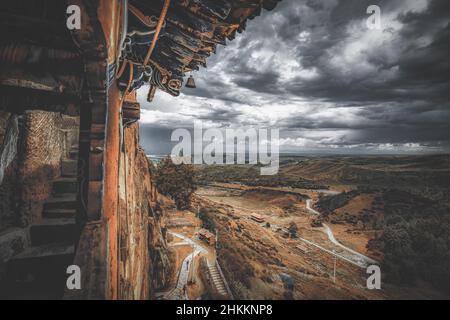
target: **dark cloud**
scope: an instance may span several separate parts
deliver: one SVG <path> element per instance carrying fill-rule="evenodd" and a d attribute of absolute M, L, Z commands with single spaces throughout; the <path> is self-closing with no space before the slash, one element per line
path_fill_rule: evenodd
<path fill-rule="evenodd" d="M 171 135 L 172 129 L 156 127 L 151 125 L 141 124 L 140 127 L 140 142 L 142 146 L 147 153 L 148 154 L 165 155 L 169 155 L 173 145 L 170 141 L 171 141 Z"/>
<path fill-rule="evenodd" d="M 450 0 L 283 0 L 275 10 L 249 22 L 247 30 L 226 47 L 221 47 L 208 61 L 208 69 L 195 73 L 198 88 L 193 90 L 184 89 L 182 97 L 167 104 L 175 104 L 180 108 L 168 112 L 164 128 L 175 127 L 182 121 L 201 119 L 220 126 L 269 125 L 280 128 L 286 141 L 286 148 L 333 148 L 363 144 L 371 148 L 378 143 L 393 146 L 414 146 L 414 152 L 427 149 L 449 151 L 450 133 L 450 103 L 448 98 L 450 87 Z M 367 7 L 374 4 L 380 5 L 382 12 L 382 30 L 370 30 L 366 27 Z M 163 117 L 166 111 L 161 109 L 156 119 Z M 147 122 L 158 126 L 157 120 Z M 354 149 L 360 151 L 365 146 L 359 146 Z"/>
<path fill-rule="evenodd" d="M 235 110 L 228 108 L 217 108 L 219 109 L 214 109 L 210 112 L 205 115 L 200 115 L 197 119 L 204 120 L 211 120 L 215 122 L 221 122 L 227 124 L 232 123 L 237 121 L 237 119 L 242 113 L 236 110 Z"/>

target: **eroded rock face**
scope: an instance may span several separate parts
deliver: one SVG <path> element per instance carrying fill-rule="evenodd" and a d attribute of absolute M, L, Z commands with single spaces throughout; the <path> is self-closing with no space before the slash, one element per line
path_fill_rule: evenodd
<path fill-rule="evenodd" d="M 147 158 L 143 149 L 139 147 L 139 128 L 136 123 L 125 129 L 124 138 L 124 147 L 122 151 L 120 162 L 119 187 L 119 225 L 120 233 L 119 237 L 120 257 L 120 289 L 119 298 L 124 299 L 148 299 L 152 297 L 156 289 L 164 286 L 169 268 L 166 243 L 164 236 L 162 221 L 163 213 L 158 203 L 156 190 L 152 180 L 150 168 L 151 164 Z"/>

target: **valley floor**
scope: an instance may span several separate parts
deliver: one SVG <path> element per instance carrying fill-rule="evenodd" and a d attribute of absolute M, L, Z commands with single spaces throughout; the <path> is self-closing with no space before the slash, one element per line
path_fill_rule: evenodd
<path fill-rule="evenodd" d="M 380 299 L 399 298 L 428 298 L 435 294 L 424 289 L 420 291 L 399 288 L 383 283 L 382 290 L 369 290 L 366 283 L 368 275 L 365 270 L 369 264 L 379 264 L 377 254 L 368 250 L 368 241 L 374 237 L 374 232 L 358 230 L 351 224 L 323 224 L 315 222 L 319 213 L 312 207 L 322 192 L 338 193 L 333 191 L 278 188 L 249 187 L 238 184 L 215 183 L 201 188 L 196 192 L 196 205 L 206 209 L 209 213 L 208 217 L 219 230 L 219 247 L 218 256 L 230 285 L 240 298 L 249 299 Z M 297 227 L 296 236 L 292 237 L 288 229 L 293 222 Z M 245 269 L 235 264 L 245 265 Z"/>

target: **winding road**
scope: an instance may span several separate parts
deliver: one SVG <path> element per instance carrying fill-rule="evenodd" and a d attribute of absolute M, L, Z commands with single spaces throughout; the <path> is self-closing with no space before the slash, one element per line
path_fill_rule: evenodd
<path fill-rule="evenodd" d="M 193 252 L 188 255 L 183 261 L 178 277 L 177 285 L 174 290 L 173 290 L 168 294 L 167 298 L 171 300 L 188 300 L 185 290 L 187 286 L 189 272 L 189 268 L 192 264 L 192 261 L 194 257 L 202 253 L 207 253 L 206 249 L 188 237 L 168 230 L 168 233 L 183 240 L 183 242 L 174 245 L 189 245 L 193 248 Z"/>
<path fill-rule="evenodd" d="M 352 254 L 353 258 L 351 259 L 353 260 L 359 265 L 368 266 L 366 265 L 374 264 L 378 264 L 378 262 L 373 259 L 368 257 L 345 246 L 338 241 L 336 239 L 331 229 L 327 224 L 323 223 L 322 222 L 323 227 L 323 231 L 327 234 L 328 238 L 334 245 L 338 246 L 348 252 Z M 306 209 L 310 212 L 315 215 L 320 215 L 320 213 L 316 210 L 312 208 L 311 203 L 312 205 L 312 201 L 313 200 L 310 199 L 306 200 Z"/>
<path fill-rule="evenodd" d="M 326 249 L 318 244 L 306 239 L 300 238 L 299 239 L 308 244 L 328 253 L 332 254 L 341 259 L 365 269 L 368 265 L 377 264 L 379 263 L 377 261 L 341 244 L 335 237 L 330 227 L 326 224 L 322 223 L 323 228 L 320 229 L 327 235 L 330 242 L 334 245 L 342 249 L 340 253 Z M 267 208 L 265 209 L 254 209 L 241 207 L 233 204 L 227 204 L 215 200 L 207 199 L 210 201 L 217 204 L 224 205 L 224 204 L 239 210 L 245 211 L 260 212 L 267 212 Z M 320 216 L 321 214 L 316 210 L 312 206 L 312 200 L 307 198 L 306 203 L 306 209 L 312 214 Z M 321 193 L 325 193 L 334 195 L 340 193 L 339 191 L 327 190 L 320 190 Z"/>

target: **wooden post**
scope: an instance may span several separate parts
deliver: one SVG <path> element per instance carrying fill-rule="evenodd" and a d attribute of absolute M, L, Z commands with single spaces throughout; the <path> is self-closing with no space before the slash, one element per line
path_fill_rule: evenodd
<path fill-rule="evenodd" d="M 104 217 L 107 223 L 108 237 L 108 262 L 110 271 L 108 280 L 109 286 L 109 299 L 118 299 L 118 268 L 119 264 L 118 257 L 118 239 L 119 235 L 118 220 L 118 186 L 119 164 L 120 140 L 120 118 L 119 103 L 120 93 L 117 85 L 113 82 L 108 97 L 108 105 L 106 129 L 105 149 L 104 160 L 104 182 L 103 209 Z"/>

